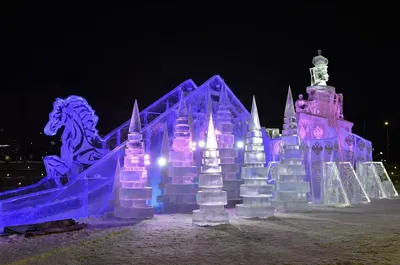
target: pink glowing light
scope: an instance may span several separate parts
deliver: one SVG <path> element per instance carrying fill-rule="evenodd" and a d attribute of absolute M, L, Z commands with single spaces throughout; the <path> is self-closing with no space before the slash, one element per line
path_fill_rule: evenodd
<path fill-rule="evenodd" d="M 313 131 L 313 134 L 316 139 L 321 139 L 324 133 L 323 129 L 321 127 L 317 126 L 316 126 Z"/>

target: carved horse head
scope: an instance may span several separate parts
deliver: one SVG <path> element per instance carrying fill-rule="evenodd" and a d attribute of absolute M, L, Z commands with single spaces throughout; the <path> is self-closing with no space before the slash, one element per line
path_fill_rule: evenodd
<path fill-rule="evenodd" d="M 96 127 L 98 120 L 98 118 L 94 111 L 91 107 L 86 100 L 81 97 L 77 96 L 71 96 L 65 99 L 57 98 L 53 104 L 53 109 L 49 116 L 49 120 L 44 129 L 44 133 L 50 136 L 54 136 L 61 127 L 64 126 L 68 127 L 71 121 L 75 122 L 74 126 L 76 125 L 80 127 L 79 130 L 92 139 L 97 133 Z"/>
<path fill-rule="evenodd" d="M 53 109 L 51 113 L 49 115 L 49 120 L 44 129 L 44 133 L 49 136 L 54 136 L 60 128 L 66 124 L 71 117 L 72 116 L 71 111 L 68 107 L 67 101 L 60 98 L 56 98 L 55 102 L 53 104 Z"/>

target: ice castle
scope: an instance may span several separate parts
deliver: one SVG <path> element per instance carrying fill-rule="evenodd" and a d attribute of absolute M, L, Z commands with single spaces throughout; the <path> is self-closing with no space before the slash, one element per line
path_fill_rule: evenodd
<path fill-rule="evenodd" d="M 216 122 L 216 134 L 224 183 L 223 188 L 227 193 L 227 197 L 240 204 L 241 197 L 237 198 L 241 182 L 235 179 L 237 167 L 247 167 L 246 153 L 243 149 L 243 143 L 253 123 L 249 122 L 251 115 L 220 76 L 215 75 L 198 87 L 192 80 L 187 80 L 143 110 L 134 117 L 142 126 L 131 131 L 129 120 L 102 138 L 96 130 L 98 116 L 86 100 L 78 96 L 56 99 L 44 130 L 45 135 L 55 135 L 61 130 L 62 151 L 59 156 L 53 155 L 43 158 L 48 175 L 36 184 L 0 193 L 0 231 L 5 227 L 71 218 L 98 216 L 110 211 L 110 203 L 133 209 L 138 203 L 132 190 L 137 186 L 123 180 L 124 168 L 131 168 L 132 159 L 127 158 L 131 147 L 144 146 L 143 157 L 147 174 L 147 182 L 152 192 L 141 183 L 143 189 L 139 199 L 148 201 L 157 213 L 161 213 L 168 208 L 179 212 L 186 199 L 192 202 L 197 191 L 199 171 L 195 174 L 188 169 L 178 174 L 181 168 L 201 167 L 205 146 L 204 136 L 207 130 L 210 112 Z M 281 137 L 278 129 L 260 127 L 265 152 L 268 183 L 276 186 L 273 201 L 290 201 L 281 185 L 284 178 L 309 183 L 310 191 L 304 189 L 296 194 L 303 199 L 305 193 L 312 206 L 341 206 L 369 202 L 371 198 L 386 198 L 398 195 L 383 164 L 372 161 L 372 143 L 352 132 L 352 122 L 346 120 L 343 113 L 343 95 L 336 93 L 336 89 L 328 84 L 328 60 L 320 52 L 312 60 L 313 66 L 310 70 L 311 84 L 306 90 L 308 97 L 299 95 L 295 103 L 295 116 L 286 117 L 285 127 L 290 126 L 290 135 L 284 130 Z M 301 181 L 302 172 L 286 174 L 280 167 L 288 161 L 288 149 L 302 150 L 305 175 Z M 297 133 L 301 144 L 288 142 L 295 135 L 293 120 L 297 121 Z M 183 199 L 188 186 L 192 186 L 191 195 Z M 116 168 L 119 161 L 124 160 L 123 169 Z M 296 191 L 306 184 L 296 184 Z M 114 182 L 122 187 L 113 190 Z M 179 184 L 182 190 L 172 190 Z M 114 181 L 116 174 L 120 177 L 120 181 Z M 186 161 L 179 166 L 181 157 Z M 249 205 L 246 198 L 242 205 Z M 140 175 L 145 178 L 144 168 Z M 193 164 L 189 164 L 192 157 L 193 152 Z M 190 152 L 188 144 L 191 137 Z M 186 113 L 182 101 L 186 106 Z"/>

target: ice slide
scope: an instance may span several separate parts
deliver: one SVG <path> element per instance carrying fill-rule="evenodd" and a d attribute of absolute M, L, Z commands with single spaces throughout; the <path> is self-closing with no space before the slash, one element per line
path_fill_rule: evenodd
<path fill-rule="evenodd" d="M 0 232 L 6 227 L 44 222 L 69 218 L 77 219 L 102 214 L 108 207 L 117 161 L 123 155 L 129 124 L 129 120 L 103 138 L 103 150 L 112 150 L 75 177 L 70 180 L 67 184 L 63 185 L 53 177 L 47 176 L 35 184 L 10 191 L 0 193 Z M 187 80 L 145 109 L 140 114 L 143 126 L 142 130 L 147 146 L 150 146 L 150 137 L 146 137 L 154 126 L 164 122 L 168 117 L 178 106 L 179 98 L 182 92 L 186 93 L 185 100 L 193 105 L 197 102 L 205 102 L 204 98 L 208 91 L 210 86 L 223 83 L 221 76 L 214 76 L 198 88 L 191 80 Z M 249 113 L 227 86 L 227 91 L 232 100 L 233 108 L 237 111 L 236 116 L 247 115 Z"/>

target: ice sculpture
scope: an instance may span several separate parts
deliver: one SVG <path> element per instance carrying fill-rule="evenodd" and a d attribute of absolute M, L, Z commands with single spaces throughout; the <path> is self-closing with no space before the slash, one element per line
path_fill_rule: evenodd
<path fill-rule="evenodd" d="M 148 201 L 152 199 L 152 188 L 147 186 L 147 170 L 145 167 L 145 158 L 144 145 L 141 132 L 141 125 L 137 101 L 135 100 L 132 117 L 130 122 L 128 138 L 126 145 L 124 161 L 124 167 L 120 172 L 119 205 L 116 205 L 114 209 L 114 216 L 118 218 L 128 219 L 132 218 L 143 219 L 148 219 L 154 217 L 154 208 L 148 205 Z"/>
<path fill-rule="evenodd" d="M 398 196 L 398 194 L 389 176 L 386 171 L 382 162 L 365 162 L 357 164 L 357 172 L 360 177 L 361 182 L 366 192 L 370 198 L 386 198 Z"/>
<path fill-rule="evenodd" d="M 335 162 L 325 162 L 323 170 L 323 182 L 321 186 L 321 194 L 323 194 L 323 200 L 320 206 L 348 206 L 351 204 L 343 185 L 338 168 Z"/>
<path fill-rule="evenodd" d="M 304 180 L 306 173 L 305 166 L 303 160 L 302 150 L 300 147 L 300 140 L 297 133 L 297 128 L 296 115 L 294 110 L 292 94 L 289 86 L 288 92 L 284 115 L 284 121 L 280 154 L 280 162 L 277 166 L 277 179 L 275 180 L 276 198 L 273 204 L 278 211 L 288 212 L 309 210 L 309 200 L 306 194 L 310 192 L 310 183 L 305 181 Z"/>
<path fill-rule="evenodd" d="M 363 187 L 362 183 L 350 162 L 338 162 L 338 166 L 340 174 L 340 178 L 350 203 L 353 204 L 363 203 L 370 202 L 370 198 Z"/>
<path fill-rule="evenodd" d="M 399 196 L 397 191 L 394 186 L 393 183 L 382 162 L 369 162 L 372 163 L 375 165 L 376 172 L 379 176 L 382 183 L 383 188 L 388 198 L 392 197 L 396 197 Z"/>
<path fill-rule="evenodd" d="M 264 167 L 266 160 L 261 129 L 255 97 L 253 97 L 251 113 L 251 118 L 245 146 L 244 161 L 244 165 L 241 170 L 241 178 L 245 181 L 240 187 L 240 196 L 243 197 L 243 204 L 236 204 L 236 216 L 244 218 L 267 218 L 274 215 L 274 209 L 271 203 L 271 198 L 273 194 L 274 185 L 267 184 L 268 174 L 268 168 Z"/>
<path fill-rule="evenodd" d="M 220 93 L 219 103 L 216 115 L 216 130 L 218 131 L 217 138 L 220 161 L 221 171 L 223 179 L 223 190 L 227 191 L 228 204 L 235 204 L 242 201 L 239 194 L 240 186 L 243 182 L 242 180 L 238 179 L 238 173 L 240 169 L 240 165 L 236 161 L 238 154 L 238 150 L 234 147 L 235 143 L 235 137 L 233 133 L 234 126 L 232 122 L 232 115 L 230 109 L 229 100 L 227 95 L 225 86 L 222 86 Z"/>
<path fill-rule="evenodd" d="M 199 178 L 199 190 L 197 196 L 197 202 L 199 206 L 199 209 L 193 211 L 193 223 L 200 226 L 224 224 L 225 223 L 229 223 L 229 213 L 223 208 L 227 203 L 227 192 L 222 190 L 223 185 L 217 140 L 216 138 L 212 115 L 210 113 L 208 120 L 208 128 L 206 134 L 206 140 L 203 154 L 201 172 Z"/>
<path fill-rule="evenodd" d="M 65 126 L 61 138 L 62 143 L 61 152 L 61 157 L 54 155 L 44 157 L 44 163 L 48 176 L 54 178 L 60 186 L 60 177 L 75 177 L 104 156 L 109 151 L 102 148 L 103 139 L 99 136 L 96 127 L 98 121 L 98 117 L 95 112 L 84 98 L 77 96 L 70 96 L 65 99 L 57 98 L 53 104 L 53 109 L 49 116 L 49 120 L 44 129 L 44 133 L 49 136 L 54 136 L 60 128 Z"/>
<path fill-rule="evenodd" d="M 164 212 L 174 212 L 189 213 L 197 208 L 196 198 L 197 188 L 196 180 L 198 175 L 198 169 L 193 158 L 191 126 L 189 123 L 189 114 L 183 95 L 181 95 L 179 105 L 177 118 L 174 127 L 174 136 L 172 146 L 172 150 L 169 151 L 169 180 L 164 187 L 164 195 L 158 199 L 164 203 Z"/>

